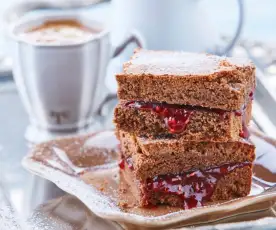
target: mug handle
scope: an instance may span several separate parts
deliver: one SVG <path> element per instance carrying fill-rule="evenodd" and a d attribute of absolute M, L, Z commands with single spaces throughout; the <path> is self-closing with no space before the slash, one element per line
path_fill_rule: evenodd
<path fill-rule="evenodd" d="M 243 0 L 237 0 L 238 5 L 239 9 L 239 17 L 238 26 L 237 28 L 234 36 L 229 43 L 224 49 L 224 50 L 216 52 L 219 55 L 223 55 L 227 54 L 232 50 L 236 43 L 237 42 L 242 30 L 244 22 L 244 4 Z"/>
<path fill-rule="evenodd" d="M 141 35 L 136 31 L 133 30 L 123 41 L 122 43 L 121 43 L 113 49 L 111 56 L 111 58 L 114 58 L 120 55 L 125 49 L 129 45 L 132 43 L 136 44 L 138 48 L 142 48 L 146 46 L 145 45 L 144 40 L 143 40 Z M 116 94 L 110 94 L 108 93 L 104 100 L 101 103 L 96 113 L 98 115 L 98 119 L 103 120 L 102 117 L 102 111 L 105 106 L 111 108 L 114 103 L 113 102 L 118 99 Z"/>
<path fill-rule="evenodd" d="M 144 42 L 141 36 L 138 32 L 134 31 L 132 31 L 124 40 L 123 42 L 116 47 L 114 49 L 111 57 L 114 58 L 121 54 L 129 44 L 133 43 L 137 45 L 138 49 L 139 48 L 145 47 Z"/>

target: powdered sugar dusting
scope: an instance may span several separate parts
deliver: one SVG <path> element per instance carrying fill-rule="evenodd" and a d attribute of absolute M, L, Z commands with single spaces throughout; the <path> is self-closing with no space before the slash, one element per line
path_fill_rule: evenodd
<path fill-rule="evenodd" d="M 74 172 L 79 173 L 87 169 L 88 168 L 81 168 L 74 165 L 68 157 L 66 153 L 62 150 L 58 148 L 54 147 L 53 148 L 53 149 L 55 153 L 59 158 L 62 161 L 68 165 Z"/>

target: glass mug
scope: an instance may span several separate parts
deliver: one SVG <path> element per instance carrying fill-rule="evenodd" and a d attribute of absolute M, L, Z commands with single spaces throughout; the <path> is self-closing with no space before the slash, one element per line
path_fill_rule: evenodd
<path fill-rule="evenodd" d="M 134 43 L 141 48 L 141 40 L 134 32 L 126 37 L 121 44 L 113 48 L 110 43 L 110 33 L 106 26 L 99 22 L 86 19 L 78 15 L 55 15 L 52 13 L 49 15 L 37 16 L 31 19 L 19 20 L 11 29 L 11 35 L 15 44 L 13 46 L 13 53 L 14 67 L 13 71 L 16 84 L 30 120 L 31 125 L 26 133 L 26 138 L 32 142 L 38 142 L 47 138 L 41 133 L 74 133 L 87 127 L 93 123 L 99 112 L 110 98 L 107 94 L 107 89 L 104 83 L 107 65 L 111 59 L 119 55 L 130 43 Z M 83 39 L 78 39 L 67 42 L 40 42 L 28 36 L 27 31 L 33 28 L 37 28 L 49 20 L 54 22 L 74 20 L 95 32 Z"/>

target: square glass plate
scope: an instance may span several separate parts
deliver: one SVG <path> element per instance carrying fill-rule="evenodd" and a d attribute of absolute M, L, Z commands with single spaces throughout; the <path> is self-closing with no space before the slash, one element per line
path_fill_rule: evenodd
<path fill-rule="evenodd" d="M 77 197 L 94 213 L 100 217 L 121 223 L 127 226 L 140 226 L 158 228 L 194 225 L 211 222 L 228 217 L 270 209 L 275 204 L 276 198 L 276 166 L 275 162 L 276 152 L 276 141 L 252 129 L 252 134 L 250 139 L 256 146 L 256 160 L 254 163 L 252 188 L 249 196 L 225 202 L 207 205 L 203 207 L 187 210 L 183 210 L 167 206 L 162 206 L 152 209 L 145 209 L 136 207 L 124 209 L 119 206 L 120 198 L 118 193 L 119 187 L 119 181 L 117 161 L 118 155 L 109 151 L 99 154 L 99 151 L 94 151 L 100 148 L 111 149 L 116 147 L 118 143 L 113 131 L 104 131 L 89 135 L 60 139 L 44 143 L 37 146 L 23 159 L 23 166 L 30 171 L 35 174 L 51 181 L 63 190 Z M 93 167 L 87 168 L 81 168 L 76 166 L 73 162 L 81 162 L 84 156 L 90 157 L 90 162 L 93 162 Z"/>

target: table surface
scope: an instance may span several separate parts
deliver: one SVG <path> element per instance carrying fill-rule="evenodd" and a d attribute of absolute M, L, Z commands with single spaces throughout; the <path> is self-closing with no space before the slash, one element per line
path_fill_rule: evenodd
<path fill-rule="evenodd" d="M 1 177 L 7 195 L 15 209 L 21 214 L 23 213 L 23 199 L 27 196 L 26 192 L 31 183 L 32 175 L 22 168 L 21 164 L 21 160 L 23 156 L 27 153 L 28 149 L 27 143 L 24 138 L 24 132 L 28 123 L 28 118 L 25 112 L 22 104 L 19 98 L 13 83 L 5 83 L 0 86 L 0 103 L 3 109 L 1 111 L 0 115 L 0 119 L 6 122 L 2 122 L 2 125 L 0 138 L 1 148 L 0 157 L 1 161 L 0 162 Z"/>
<path fill-rule="evenodd" d="M 24 133 L 28 124 L 28 118 L 21 102 L 15 86 L 13 82 L 9 82 L 0 84 L 0 104 L 1 108 L 0 119 L 2 123 L 0 131 L 0 144 L 1 148 L 0 153 L 0 181 L 5 189 L 6 194 L 12 205 L 21 217 L 26 218 L 32 210 L 38 205 L 49 199 L 54 198 L 64 193 L 58 189 L 51 183 L 32 175 L 21 166 L 21 161 L 24 155 L 25 156 L 29 149 L 30 145 L 24 138 Z M 111 119 L 107 116 L 107 118 L 109 124 L 104 127 L 112 127 Z"/>

